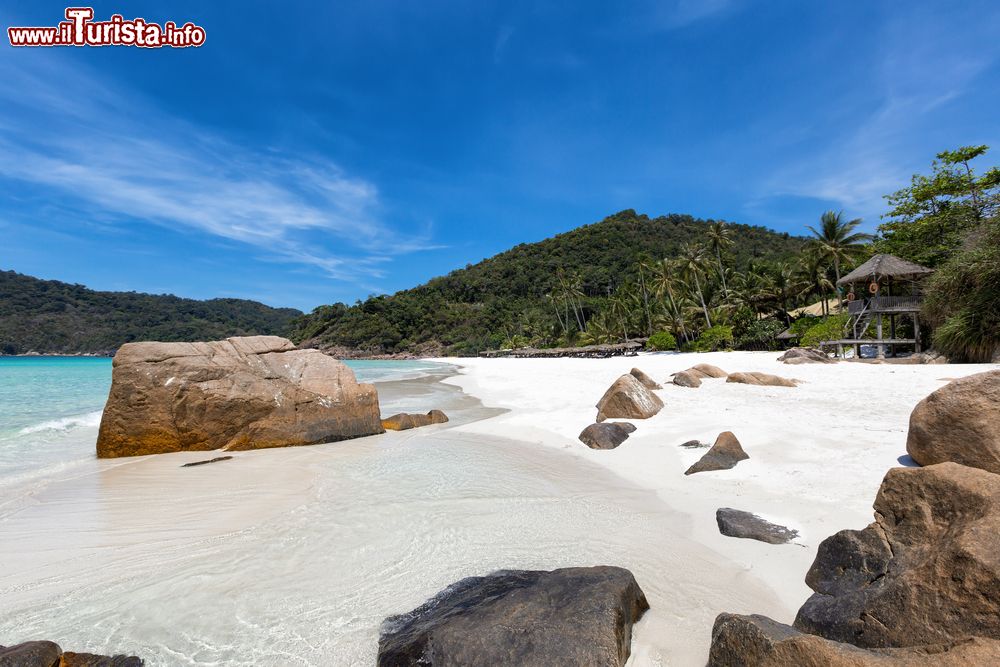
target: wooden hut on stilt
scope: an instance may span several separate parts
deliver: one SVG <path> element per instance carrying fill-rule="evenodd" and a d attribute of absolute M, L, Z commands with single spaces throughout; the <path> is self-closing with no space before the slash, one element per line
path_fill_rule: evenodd
<path fill-rule="evenodd" d="M 914 352 L 921 352 L 919 312 L 923 303 L 919 284 L 933 270 L 888 254 L 877 254 L 838 281 L 837 286 L 848 286 L 847 309 L 850 319 L 841 339 L 821 342 L 820 347 L 836 347 L 837 355 L 843 357 L 845 346 L 853 346 L 856 358 L 860 358 L 860 346 L 865 345 L 876 345 L 878 359 L 895 355 L 900 346 L 912 346 Z M 899 338 L 897 328 L 902 316 L 912 320 L 912 337 Z M 871 338 L 869 330 L 874 323 L 875 336 Z"/>

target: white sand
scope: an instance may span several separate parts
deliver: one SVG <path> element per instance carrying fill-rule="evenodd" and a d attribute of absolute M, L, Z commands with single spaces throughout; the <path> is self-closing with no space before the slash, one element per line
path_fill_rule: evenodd
<path fill-rule="evenodd" d="M 787 365 L 776 361 L 778 353 L 727 353 L 705 354 L 645 354 L 636 358 L 590 359 L 461 359 L 462 374 L 449 380 L 489 405 L 511 410 L 491 420 L 469 424 L 459 429 L 468 433 L 492 433 L 562 449 L 566 454 L 595 462 L 643 488 L 652 490 L 672 508 L 689 516 L 693 539 L 745 570 L 744 583 L 767 586 L 778 596 L 778 607 L 763 600 L 751 608 L 741 606 L 739 585 L 731 589 L 733 600 L 704 617 L 702 634 L 688 638 L 705 653 L 713 614 L 722 611 L 765 613 L 788 624 L 810 592 L 803 579 L 821 540 L 844 528 L 860 529 L 872 521 L 872 503 L 885 472 L 891 467 L 914 464 L 906 455 L 905 445 L 909 416 L 916 403 L 950 379 L 998 368 L 994 365 L 913 365 L 852 363 Z M 639 428 L 623 445 L 612 451 L 592 451 L 580 443 L 577 434 L 597 416 L 594 405 L 614 379 L 634 367 L 642 369 L 665 387 L 656 392 L 667 405 L 655 418 L 632 421 Z M 714 513 L 720 506 L 746 510 L 800 531 L 800 537 L 789 545 L 778 546 L 720 535 Z M 728 372 L 762 371 L 804 381 L 797 388 L 748 386 L 709 378 L 694 390 L 669 384 L 670 375 L 698 363 L 713 363 Z M 734 431 L 750 458 L 733 469 L 685 476 L 683 472 L 707 450 L 678 447 L 693 438 L 710 444 L 724 430 Z M 637 664 L 701 664 L 673 661 L 675 646 L 662 653 L 648 646 L 674 627 L 655 627 L 651 617 L 641 624 L 635 638 Z M 688 572 L 664 572 L 663 577 L 684 578 Z"/>
<path fill-rule="evenodd" d="M 207 457 L 201 452 L 93 462 L 0 499 L 0 644 L 47 637 L 72 650 L 137 653 L 151 665 L 371 665 L 383 617 L 411 609 L 459 578 L 505 568 L 548 568 L 612 563 L 632 569 L 653 607 L 636 629 L 631 665 L 704 665 L 714 616 L 721 611 L 758 612 L 789 622 L 808 591 L 801 581 L 821 539 L 842 528 L 865 526 L 881 476 L 904 452 L 906 421 L 914 403 L 948 379 L 984 370 L 974 366 L 783 366 L 771 354 L 730 353 L 713 355 L 656 355 L 610 360 L 461 360 L 462 374 L 448 380 L 492 406 L 511 410 L 499 415 L 440 385 L 410 383 L 406 392 L 382 395 L 385 412 L 444 407 L 453 418 L 452 424 L 313 447 L 238 453 L 233 461 L 182 470 L 180 463 Z M 715 363 L 728 371 L 763 370 L 806 380 L 799 388 L 763 388 L 706 380 L 699 390 L 668 386 L 659 393 L 668 405 L 615 451 L 590 451 L 575 438 L 597 413 L 592 406 L 616 376 L 637 365 L 658 380 L 698 362 Z M 797 544 L 779 546 L 721 537 L 713 516 L 720 505 L 750 510 L 803 531 Z M 712 441 L 721 430 L 734 430 L 751 456 L 734 470 L 683 477 L 682 472 L 705 451 L 677 447 L 690 438 Z"/>

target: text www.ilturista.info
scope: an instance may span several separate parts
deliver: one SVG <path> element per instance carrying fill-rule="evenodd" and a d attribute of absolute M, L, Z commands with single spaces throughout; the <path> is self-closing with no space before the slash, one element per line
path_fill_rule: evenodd
<path fill-rule="evenodd" d="M 146 48 L 173 47 L 178 48 L 202 46 L 206 38 L 205 29 L 190 22 L 178 27 L 175 22 L 169 21 L 162 25 L 147 22 L 142 18 L 126 20 L 119 14 L 112 15 L 108 21 L 93 21 L 94 11 L 89 7 L 70 7 L 65 10 L 66 21 L 61 21 L 56 27 L 9 27 L 7 31 L 11 46 L 20 47 L 85 46 L 134 46 Z"/>

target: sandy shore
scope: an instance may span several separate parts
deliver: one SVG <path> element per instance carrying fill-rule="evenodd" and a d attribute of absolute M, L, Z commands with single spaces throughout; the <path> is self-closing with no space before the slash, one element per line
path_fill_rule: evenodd
<path fill-rule="evenodd" d="M 560 359 L 461 359 L 461 375 L 445 380 L 480 398 L 486 405 L 507 408 L 509 412 L 490 420 L 460 427 L 464 433 L 494 433 L 559 449 L 573 457 L 595 463 L 653 493 L 689 520 L 693 540 L 745 571 L 744 582 L 764 585 L 776 595 L 780 605 L 741 607 L 736 600 L 718 611 L 766 613 L 783 622 L 791 622 L 798 607 L 811 592 L 803 581 L 821 540 L 843 528 L 862 528 L 872 521 L 872 503 L 885 472 L 891 467 L 913 464 L 904 451 L 909 414 L 917 402 L 951 379 L 992 369 L 997 365 L 913 365 L 841 363 L 789 366 L 776 361 L 778 354 L 729 352 L 710 354 L 645 354 L 638 357 L 600 360 Z M 633 420 L 639 429 L 616 451 L 592 451 L 580 444 L 577 434 L 596 417 L 594 405 L 613 380 L 638 366 L 665 386 L 657 392 L 667 406 L 650 420 Z M 716 527 L 715 512 L 720 506 L 747 510 L 801 532 L 793 544 L 778 546 L 722 536 Z M 803 380 L 797 388 L 749 386 L 710 379 L 694 390 L 669 384 L 670 375 L 698 363 L 713 363 L 728 372 L 761 371 Z M 704 453 L 704 449 L 685 449 L 678 446 L 694 438 L 710 444 L 724 430 L 733 430 L 751 458 L 731 470 L 684 476 L 683 472 Z M 635 639 L 640 647 L 652 633 L 670 631 L 643 625 Z M 690 639 L 705 647 L 711 623 L 707 620 L 701 635 Z"/>
<path fill-rule="evenodd" d="M 232 461 L 185 469 L 179 464 L 207 457 L 201 452 L 90 462 L 66 474 L 19 490 L 7 489 L 0 505 L 0 643 L 47 637 L 78 650 L 138 653 L 151 665 L 373 665 L 381 619 L 411 609 L 459 578 L 500 569 L 612 564 L 632 569 L 653 607 L 636 629 L 630 665 L 704 665 L 714 616 L 721 611 L 759 612 L 787 622 L 809 591 L 801 581 L 820 541 L 836 530 L 868 524 L 875 491 L 887 467 L 900 464 L 909 412 L 918 400 L 950 378 L 985 370 L 974 366 L 881 366 L 854 364 L 788 367 L 775 362 L 775 354 L 731 353 L 712 355 L 653 355 L 609 360 L 444 360 L 461 367 L 456 375 L 380 384 L 383 413 L 445 408 L 451 423 L 328 445 L 237 453 Z M 728 371 L 765 370 L 805 381 L 795 389 L 754 387 L 708 379 L 699 390 L 669 386 L 658 392 L 667 406 L 615 451 L 590 451 L 576 437 L 595 416 L 593 405 L 614 378 L 636 365 L 660 380 L 697 362 L 715 363 Z M 719 536 L 713 514 L 720 505 L 752 510 L 803 532 L 794 545 L 775 546 Z M 678 448 L 687 439 L 713 440 L 721 430 L 735 431 L 751 458 L 732 470 L 684 477 L 682 473 L 703 451 Z"/>

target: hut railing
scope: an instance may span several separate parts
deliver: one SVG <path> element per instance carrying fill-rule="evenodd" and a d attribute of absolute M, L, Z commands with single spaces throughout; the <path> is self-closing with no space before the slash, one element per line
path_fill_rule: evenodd
<path fill-rule="evenodd" d="M 875 312 L 910 312 L 920 310 L 922 302 L 921 296 L 879 296 L 871 298 L 868 308 Z"/>

